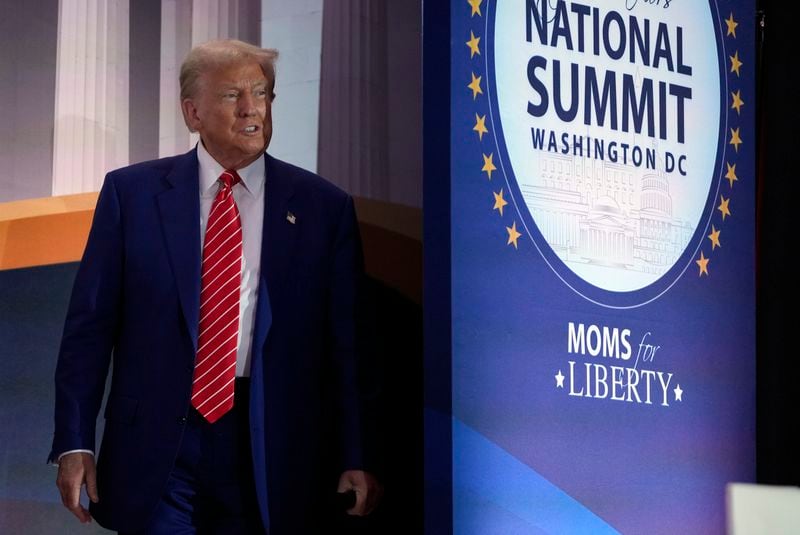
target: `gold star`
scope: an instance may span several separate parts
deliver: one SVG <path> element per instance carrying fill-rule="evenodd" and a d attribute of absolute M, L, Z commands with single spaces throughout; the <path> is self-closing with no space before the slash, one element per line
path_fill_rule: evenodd
<path fill-rule="evenodd" d="M 482 2 L 482 0 L 467 0 L 468 3 L 471 7 L 471 17 L 477 14 L 482 17 L 482 14 L 480 10 L 480 5 Z"/>
<path fill-rule="evenodd" d="M 721 244 L 719 240 L 720 230 L 715 229 L 714 225 L 712 223 L 712 232 L 706 237 L 711 240 L 712 246 L 712 252 L 717 246 L 721 247 Z"/>
<path fill-rule="evenodd" d="M 741 98 L 740 94 L 740 90 L 736 90 L 738 91 L 735 93 L 731 93 L 733 101 L 731 108 L 736 110 L 738 115 L 740 113 L 740 109 L 744 104 L 743 100 Z"/>
<path fill-rule="evenodd" d="M 731 61 L 731 68 L 730 72 L 735 72 L 739 76 L 740 74 L 739 69 L 743 64 L 738 57 L 738 49 L 734 55 L 729 57 Z"/>
<path fill-rule="evenodd" d="M 522 234 L 517 231 L 516 226 L 516 222 L 513 222 L 512 227 L 506 227 L 508 234 L 508 240 L 507 245 L 513 244 L 516 250 L 518 248 L 517 240 Z"/>
<path fill-rule="evenodd" d="M 736 151 L 738 152 L 738 147 L 742 142 L 739 131 L 740 131 L 740 128 L 736 128 L 735 130 L 731 128 L 731 139 L 729 143 L 730 144 L 734 145 Z"/>
<path fill-rule="evenodd" d="M 483 155 L 484 163 L 483 168 L 480 170 L 487 173 L 489 180 L 491 180 L 491 174 L 496 168 L 493 162 L 493 153 L 488 156 L 488 158 L 485 154 Z"/>
<path fill-rule="evenodd" d="M 699 276 L 702 276 L 704 273 L 707 277 L 709 275 L 708 270 L 708 264 L 710 259 L 705 258 L 702 251 L 701 252 L 700 259 L 695 262 L 700 268 Z"/>
<path fill-rule="evenodd" d="M 470 49 L 470 59 L 476 54 L 480 55 L 480 51 L 479 47 L 480 37 L 476 37 L 472 31 L 470 33 L 471 39 L 465 43 Z"/>
<path fill-rule="evenodd" d="M 503 199 L 503 188 L 498 192 L 493 192 L 494 197 L 495 201 L 493 209 L 495 210 L 499 210 L 501 217 L 503 214 L 503 208 L 509 203 Z"/>
<path fill-rule="evenodd" d="M 484 133 L 488 133 L 488 129 L 486 128 L 485 123 L 486 116 L 479 117 L 477 113 L 475 116 L 476 120 L 476 123 L 472 130 L 478 132 L 480 141 L 482 141 L 482 136 Z"/>
<path fill-rule="evenodd" d="M 480 86 L 481 78 L 480 76 L 476 77 L 474 73 L 471 73 L 472 78 L 472 82 L 467 86 L 473 91 L 473 99 L 475 100 L 478 94 L 482 94 L 483 92 Z"/>
<path fill-rule="evenodd" d="M 727 170 L 727 174 L 726 172 L 725 178 L 729 180 L 730 185 L 731 189 L 733 186 L 733 182 L 738 180 L 736 173 L 736 164 L 731 165 L 726 162 Z"/>
<path fill-rule="evenodd" d="M 734 21 L 733 15 L 731 11 L 731 13 L 729 19 L 725 20 L 725 22 L 727 26 L 727 32 L 726 36 L 734 35 L 732 36 L 736 39 L 735 29 L 738 25 L 738 23 Z"/>
<path fill-rule="evenodd" d="M 723 222 L 726 216 L 732 215 L 729 209 L 729 204 L 730 198 L 726 199 L 721 195 L 721 202 L 717 209 L 721 211 Z"/>

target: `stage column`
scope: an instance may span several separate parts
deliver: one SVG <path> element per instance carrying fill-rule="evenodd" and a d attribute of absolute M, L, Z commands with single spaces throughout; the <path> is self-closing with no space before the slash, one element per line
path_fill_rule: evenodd
<path fill-rule="evenodd" d="M 354 195 L 378 199 L 388 199 L 388 145 L 386 120 L 387 104 L 387 85 L 386 50 L 387 16 L 385 3 L 361 0 L 353 2 L 326 2 L 323 9 L 318 171 L 324 176 Z"/>
<path fill-rule="evenodd" d="M 129 6 L 127 0 L 62 0 L 59 6 L 58 41 L 54 133 L 53 196 L 98 190 L 107 171 L 128 164 L 129 74 Z"/>

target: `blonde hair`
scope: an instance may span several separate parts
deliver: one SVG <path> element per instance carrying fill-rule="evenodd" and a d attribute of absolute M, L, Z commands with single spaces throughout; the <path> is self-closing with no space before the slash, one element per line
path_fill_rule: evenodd
<path fill-rule="evenodd" d="M 249 62 L 255 62 L 259 64 L 270 86 L 271 98 L 274 98 L 275 76 L 275 70 L 274 63 L 278 56 L 278 51 L 275 49 L 261 48 L 242 41 L 230 39 L 228 40 L 216 40 L 207 42 L 194 47 L 189 53 L 181 66 L 180 77 L 180 96 L 181 100 L 194 97 L 199 89 L 200 79 L 203 73 L 228 65 L 234 65 Z"/>

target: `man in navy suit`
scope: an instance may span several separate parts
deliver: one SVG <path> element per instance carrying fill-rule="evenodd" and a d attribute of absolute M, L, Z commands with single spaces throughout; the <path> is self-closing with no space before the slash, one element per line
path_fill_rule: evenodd
<path fill-rule="evenodd" d="M 235 41 L 215 41 L 193 48 L 181 69 L 181 105 L 187 127 L 201 136 L 197 148 L 183 155 L 138 164 L 109 173 L 101 190 L 88 243 L 74 284 L 56 370 L 55 434 L 50 459 L 59 464 L 57 483 L 64 505 L 84 523 L 94 517 L 101 525 L 125 533 L 313 533 L 326 531 L 324 514 L 335 492 L 355 491 L 356 501 L 349 514 L 365 515 L 375 507 L 382 489 L 369 471 L 374 454 L 364 433 L 364 389 L 356 365 L 363 354 L 361 254 L 352 198 L 320 177 L 264 154 L 272 134 L 271 113 L 276 52 Z M 231 349 L 220 366 L 230 370 L 205 387 L 198 387 L 209 344 L 203 337 L 227 341 Z M 235 287 L 223 287 L 213 272 L 211 239 L 224 244 Z M 113 353 L 111 384 L 105 411 L 105 430 L 95 466 L 95 426 Z M 91 501 L 88 511 L 79 502 L 83 485 Z M 222 294 L 231 306 L 213 301 Z M 220 227 L 231 234 L 211 236 Z"/>

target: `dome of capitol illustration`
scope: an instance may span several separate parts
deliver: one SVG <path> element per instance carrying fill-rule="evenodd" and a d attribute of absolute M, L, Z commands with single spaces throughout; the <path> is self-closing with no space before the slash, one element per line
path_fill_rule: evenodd
<path fill-rule="evenodd" d="M 645 212 L 660 214 L 667 216 L 672 216 L 672 199 L 669 192 L 669 183 L 666 177 L 655 173 L 646 175 L 642 178 L 641 189 L 641 209 Z"/>

